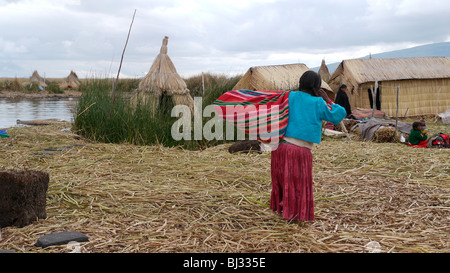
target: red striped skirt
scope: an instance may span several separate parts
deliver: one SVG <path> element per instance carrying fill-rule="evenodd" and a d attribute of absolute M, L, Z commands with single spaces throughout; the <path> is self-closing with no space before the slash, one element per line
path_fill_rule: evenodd
<path fill-rule="evenodd" d="M 271 155 L 271 169 L 272 187 L 270 207 L 275 212 L 282 213 L 283 219 L 293 219 L 303 221 L 314 221 L 313 179 L 312 172 L 312 154 L 310 149 L 288 144 L 280 144 L 278 148 Z"/>

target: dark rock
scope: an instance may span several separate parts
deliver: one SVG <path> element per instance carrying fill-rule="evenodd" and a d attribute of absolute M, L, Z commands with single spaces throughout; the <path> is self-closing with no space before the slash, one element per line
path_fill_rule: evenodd
<path fill-rule="evenodd" d="M 87 236 L 82 233 L 78 232 L 60 232 L 58 233 L 54 233 L 46 235 L 43 236 L 38 239 L 35 245 L 36 247 L 40 247 L 45 248 L 49 246 L 60 245 L 66 244 L 73 241 L 76 242 L 86 242 L 89 240 Z"/>
<path fill-rule="evenodd" d="M 246 153 L 253 151 L 254 152 L 261 152 L 261 146 L 258 140 L 242 140 L 244 141 L 239 141 L 230 146 L 228 150 L 231 153 L 235 153 L 239 152 Z"/>
<path fill-rule="evenodd" d="M 46 200 L 49 181 L 49 175 L 44 172 L 29 170 L 15 171 L 17 170 L 11 170 L 7 171 L 0 171 L 0 191 L 1 195 L 0 202 L 0 228 L 8 226 L 24 227 L 39 219 L 43 219 L 46 218 Z"/>

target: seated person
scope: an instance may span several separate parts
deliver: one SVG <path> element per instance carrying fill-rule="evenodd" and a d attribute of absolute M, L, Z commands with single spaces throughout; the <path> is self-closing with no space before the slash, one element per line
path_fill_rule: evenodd
<path fill-rule="evenodd" d="M 427 146 L 427 141 L 428 137 L 427 133 L 424 129 L 424 124 L 420 122 L 414 122 L 413 124 L 413 128 L 409 136 L 408 143 L 409 146 L 417 148 L 426 148 Z"/>

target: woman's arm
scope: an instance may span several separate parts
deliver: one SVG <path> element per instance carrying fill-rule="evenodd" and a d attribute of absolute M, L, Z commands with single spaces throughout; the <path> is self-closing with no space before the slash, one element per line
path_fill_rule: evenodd
<path fill-rule="evenodd" d="M 428 139 L 428 135 L 426 133 L 422 133 L 420 134 L 421 138 L 421 141 L 427 140 Z"/>
<path fill-rule="evenodd" d="M 332 123 L 336 125 L 340 123 L 347 115 L 345 108 L 337 104 L 334 104 L 323 89 L 321 89 L 317 92 L 319 96 L 323 98 L 323 101 L 320 101 L 318 106 L 319 108 L 320 117 L 321 119 Z"/>

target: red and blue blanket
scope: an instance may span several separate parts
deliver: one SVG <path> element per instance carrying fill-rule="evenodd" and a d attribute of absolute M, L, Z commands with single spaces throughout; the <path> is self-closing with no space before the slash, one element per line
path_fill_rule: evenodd
<path fill-rule="evenodd" d="M 263 143 L 274 145 L 278 145 L 279 141 L 284 137 L 288 123 L 289 107 L 289 91 L 262 91 L 240 90 L 234 90 L 225 93 L 213 103 L 215 109 L 219 116 L 225 120 L 233 123 L 238 129 L 243 130 L 248 136 L 254 136 Z"/>

